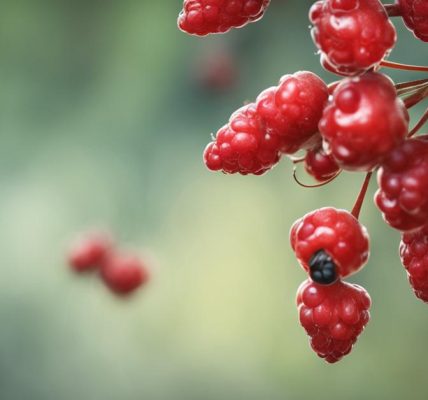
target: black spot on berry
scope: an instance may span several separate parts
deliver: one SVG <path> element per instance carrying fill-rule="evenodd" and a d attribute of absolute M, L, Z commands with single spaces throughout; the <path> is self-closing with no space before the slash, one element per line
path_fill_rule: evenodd
<path fill-rule="evenodd" d="M 314 254 L 311 258 L 309 263 L 310 271 L 310 276 L 313 281 L 319 284 L 328 285 L 334 283 L 337 279 L 337 269 L 335 264 L 332 259 L 325 251 L 321 249 Z"/>

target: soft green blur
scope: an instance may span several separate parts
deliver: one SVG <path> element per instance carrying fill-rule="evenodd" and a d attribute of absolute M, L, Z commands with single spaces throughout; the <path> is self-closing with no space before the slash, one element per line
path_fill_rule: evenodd
<path fill-rule="evenodd" d="M 281 75 L 301 69 L 313 70 L 332 82 L 335 78 L 321 70 L 308 30 L 307 10 L 313 1 L 274 0 L 264 20 L 220 37 L 192 38 L 176 30 L 176 19 L 181 0 L 68 0 L 34 1 L 7 0 L 2 3 L 0 17 L 0 223 L 0 399 L 5 400 L 112 400 L 363 399 L 418 399 L 427 397 L 426 362 L 428 358 L 428 308 L 413 296 L 396 253 L 400 236 L 385 226 L 369 197 L 361 215 L 372 236 L 372 257 L 366 269 L 351 280 L 366 286 L 373 298 L 372 320 L 351 356 L 334 366 L 327 365 L 310 350 L 305 333 L 298 323 L 294 301 L 295 290 L 305 277 L 288 245 L 288 230 L 294 219 L 319 206 L 351 207 L 364 176 L 344 174 L 334 183 L 321 189 L 303 189 L 293 183 L 291 162 L 285 161 L 264 177 L 245 177 L 208 173 L 201 160 L 202 150 L 213 132 L 225 122 L 232 111 L 266 87 L 275 84 Z M 75 233 L 94 227 L 112 229 L 118 240 L 151 260 L 154 278 L 150 285 L 129 301 L 117 300 L 94 276 L 75 278 L 66 266 L 64 253 Z M 226 47 L 236 58 L 240 73 L 238 85 L 223 93 L 205 91 L 193 80 L 198 59 Z M 390 59 L 417 64 L 427 63 L 426 46 L 407 33 L 398 19 L 400 40 Z M 391 74 L 395 79 L 415 80 L 423 74 Z"/>

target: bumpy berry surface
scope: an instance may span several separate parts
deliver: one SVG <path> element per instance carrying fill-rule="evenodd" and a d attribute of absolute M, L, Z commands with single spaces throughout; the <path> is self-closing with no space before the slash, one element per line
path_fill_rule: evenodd
<path fill-rule="evenodd" d="M 327 155 L 324 150 L 320 147 L 308 151 L 305 157 L 305 168 L 308 174 L 318 181 L 323 182 L 327 181 L 338 173 L 340 169 L 339 167 L 331 155 Z"/>
<path fill-rule="evenodd" d="M 420 138 L 407 140 L 400 146 L 393 150 L 385 160 L 378 172 L 378 180 L 379 188 L 375 196 L 375 201 L 378 207 L 382 212 L 385 220 L 388 224 L 397 229 L 403 231 L 411 231 L 423 227 L 428 221 L 428 141 Z"/>
<path fill-rule="evenodd" d="M 330 65 L 340 68 L 345 68 L 350 72 L 359 73 L 379 64 L 382 59 L 389 54 L 396 41 L 396 31 L 388 17 L 382 4 L 377 0 L 323 0 L 315 3 L 310 10 L 310 19 L 313 24 L 312 35 L 315 43 Z"/>
<path fill-rule="evenodd" d="M 323 251 L 325 255 L 329 256 L 336 266 L 336 278 L 344 278 L 356 272 L 364 266 L 368 259 L 369 255 L 369 240 L 366 228 L 360 224 L 358 220 L 351 214 L 347 211 L 328 207 L 316 210 L 307 214 L 302 218 L 296 221 L 290 231 L 290 239 L 291 245 L 300 263 L 305 270 L 311 273 L 311 276 L 314 280 L 314 268 L 313 261 L 318 252 Z"/>
<path fill-rule="evenodd" d="M 148 272 L 145 266 L 137 257 L 118 254 L 113 254 L 101 265 L 101 275 L 106 285 L 115 293 L 121 295 L 127 295 L 134 291 L 149 280 Z"/>
<path fill-rule="evenodd" d="M 329 286 L 319 285 L 307 279 L 298 289 L 296 302 L 298 307 L 300 323 L 310 337 L 311 348 L 322 358 L 329 363 L 334 363 L 351 352 L 353 346 L 369 321 L 370 317 L 369 309 L 372 301 L 366 290 L 359 286 L 339 281 Z"/>
<path fill-rule="evenodd" d="M 221 128 L 217 133 L 215 140 L 206 147 L 204 154 L 204 160 L 207 167 L 211 170 L 216 171 L 221 170 L 227 174 L 239 173 L 244 175 L 249 174 L 254 174 L 258 175 L 262 174 L 276 165 L 280 158 L 280 140 L 278 136 L 271 134 L 267 132 L 263 121 L 257 113 L 255 104 L 253 103 L 241 108 L 232 115 L 228 124 Z"/>
<path fill-rule="evenodd" d="M 217 33 L 224 33 L 228 31 L 232 28 L 242 27 L 248 23 L 259 20 L 263 15 L 271 0 L 184 0 L 183 9 L 178 18 L 178 24 L 180 29 L 190 34 L 201 36 Z"/>
<path fill-rule="evenodd" d="M 106 235 L 98 234 L 91 234 L 82 238 L 73 245 L 69 251 L 68 260 L 71 267 L 77 272 L 82 272 L 98 268 L 111 251 L 112 245 L 111 240 Z"/>
<path fill-rule="evenodd" d="M 277 87 L 271 87 L 260 94 L 257 99 L 257 111 L 266 124 L 266 128 L 269 133 L 277 135 L 281 138 L 281 152 L 288 154 L 292 154 L 301 149 L 311 147 L 318 139 L 318 124 L 322 114 L 323 109 L 328 99 L 328 87 L 319 77 L 311 72 L 301 71 L 291 75 L 286 75 L 282 77 Z"/>
<path fill-rule="evenodd" d="M 400 7 L 403 19 L 407 27 L 413 32 L 415 36 L 423 41 L 428 42 L 428 0 L 397 0 Z"/>
<path fill-rule="evenodd" d="M 408 130 L 408 114 L 402 100 L 398 98 L 392 81 L 386 76 L 376 73 L 367 73 L 358 77 L 344 79 L 335 90 L 332 98 L 324 111 L 319 127 L 324 140 L 327 153 L 332 155 L 341 168 L 352 171 L 369 171 L 376 167 L 389 152 L 405 138 Z"/>
<path fill-rule="evenodd" d="M 400 254 L 402 262 L 407 272 L 409 281 L 417 297 L 427 303 L 428 303 L 428 224 L 425 227 L 414 233 L 407 233 L 403 234 L 400 246 Z"/>

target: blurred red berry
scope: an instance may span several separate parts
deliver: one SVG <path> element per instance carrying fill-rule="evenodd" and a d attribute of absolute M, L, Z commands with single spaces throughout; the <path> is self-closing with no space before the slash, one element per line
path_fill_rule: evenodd
<path fill-rule="evenodd" d="M 178 18 L 178 25 L 181 30 L 190 34 L 201 36 L 218 33 L 224 33 L 228 31 L 232 28 L 239 28 L 249 23 L 259 20 L 263 15 L 271 0 L 184 0 L 183 9 Z"/>
<path fill-rule="evenodd" d="M 398 5 L 399 4 L 402 16 L 404 21 L 406 25 L 414 34 L 418 38 L 423 41 L 428 42 L 428 0 L 397 0 Z"/>
<path fill-rule="evenodd" d="M 315 282 L 328 285 L 340 278 L 344 278 L 353 274 L 362 268 L 367 262 L 369 255 L 369 237 L 366 229 L 349 211 L 326 207 L 311 212 L 295 222 L 290 231 L 290 241 L 297 258 L 301 265 L 310 275 Z"/>
<path fill-rule="evenodd" d="M 337 175 L 340 170 L 339 166 L 337 164 L 331 155 L 326 154 L 322 147 L 318 147 L 318 148 L 310 150 L 307 152 L 304 163 L 306 171 L 310 175 L 316 180 L 320 182 L 324 182 L 328 180 Z"/>
<path fill-rule="evenodd" d="M 140 259 L 131 255 L 117 254 L 113 254 L 105 260 L 101 267 L 101 275 L 106 285 L 115 293 L 121 295 L 126 295 L 132 293 L 142 285 L 148 281 L 149 275 L 147 268 Z"/>
<path fill-rule="evenodd" d="M 387 56 L 395 44 L 396 40 L 396 31 L 383 6 L 379 0 L 324 0 L 315 2 L 310 11 L 310 19 L 313 24 L 312 35 L 315 43 L 320 50 L 322 55 L 328 60 L 328 64 L 338 69 L 345 68 L 348 72 L 360 73 L 379 64 L 383 58 Z"/>
<path fill-rule="evenodd" d="M 71 268 L 77 272 L 83 272 L 97 268 L 99 268 L 101 264 L 108 255 L 112 249 L 112 244 L 111 239 L 106 235 L 100 234 L 88 234 L 77 241 L 71 248 L 68 255 L 68 261 Z"/>
<path fill-rule="evenodd" d="M 325 142 L 327 152 L 331 154 L 341 168 L 352 171 L 369 171 L 376 167 L 389 152 L 404 139 L 408 131 L 408 113 L 402 100 L 398 97 L 392 81 L 384 75 L 376 73 L 367 73 L 358 77 L 344 79 L 335 90 L 331 99 L 324 111 L 319 128 Z"/>
<path fill-rule="evenodd" d="M 335 363 L 351 352 L 353 346 L 369 321 L 370 317 L 369 309 L 371 305 L 371 298 L 365 289 L 359 286 L 339 281 L 329 286 L 319 285 L 307 279 L 298 289 L 296 302 L 298 307 L 300 323 L 310 337 L 310 343 L 313 350 L 322 358 L 329 363 Z"/>

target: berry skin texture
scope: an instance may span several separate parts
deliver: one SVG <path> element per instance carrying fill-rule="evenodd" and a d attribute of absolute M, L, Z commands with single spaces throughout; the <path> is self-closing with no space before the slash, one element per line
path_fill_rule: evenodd
<path fill-rule="evenodd" d="M 400 146 L 393 150 L 385 160 L 378 172 L 378 182 L 379 188 L 375 195 L 375 203 L 383 214 L 383 218 L 390 226 L 403 232 L 416 230 L 424 226 L 428 220 L 428 141 L 422 138 L 408 139 Z"/>
<path fill-rule="evenodd" d="M 413 32 L 416 37 L 425 42 L 428 42 L 428 1 L 424 0 L 398 0 L 398 1 L 403 19 L 407 27 Z"/>
<path fill-rule="evenodd" d="M 417 297 L 426 303 L 428 303 L 428 224 L 425 227 L 414 233 L 406 233 L 402 235 L 402 239 L 400 245 L 400 255 L 403 265 L 406 269 L 410 285 L 411 285 Z"/>
<path fill-rule="evenodd" d="M 320 132 L 324 140 L 324 147 L 327 153 L 332 155 L 339 166 L 343 169 L 351 171 L 369 171 L 376 167 L 393 148 L 402 142 L 407 134 L 409 117 L 403 101 L 398 97 L 392 81 L 384 75 L 370 72 L 358 77 L 344 79 L 336 88 L 333 95 L 324 111 L 319 126 Z"/>
<path fill-rule="evenodd" d="M 254 102 L 236 111 L 231 117 L 228 124 L 221 128 L 217 133 L 215 140 L 208 145 L 204 152 L 204 161 L 208 169 L 215 171 L 221 170 L 227 174 L 239 173 L 243 175 L 251 174 L 260 175 L 264 173 L 277 164 L 280 158 L 280 138 L 267 132 L 263 121 L 258 114 Z"/>
<path fill-rule="evenodd" d="M 337 164 L 331 155 L 327 155 L 324 150 L 320 146 L 320 148 L 309 150 L 306 155 L 304 163 L 305 169 L 309 175 L 319 182 L 324 182 L 332 178 L 338 174 L 340 170 L 339 166 Z"/>
<path fill-rule="evenodd" d="M 314 258 L 318 252 L 323 251 L 326 256 L 330 257 L 336 268 L 336 278 L 344 278 L 350 276 L 362 268 L 368 260 L 369 254 L 369 239 L 367 231 L 352 214 L 345 210 L 326 207 L 311 212 L 295 222 L 290 231 L 290 238 L 291 246 L 294 251 L 299 262 L 304 269 L 311 274 L 312 280 L 317 280 L 316 271 L 320 272 L 319 265 L 314 264 Z M 325 262 L 325 256 L 320 261 Z M 319 283 L 324 283 L 322 279 Z"/>
<path fill-rule="evenodd" d="M 210 34 L 223 33 L 228 31 L 232 28 L 238 28 L 261 19 L 271 0 L 184 0 L 183 9 L 178 18 L 178 25 L 181 30 L 192 35 L 203 36 Z"/>
<path fill-rule="evenodd" d="M 272 87 L 266 90 L 259 95 L 256 101 L 258 113 L 265 122 L 267 131 L 271 134 L 278 135 L 281 139 L 281 152 L 287 154 L 292 154 L 301 149 L 306 148 L 311 148 L 319 140 L 318 129 L 318 124 L 328 97 L 328 87 L 321 78 L 311 72 L 305 71 L 301 71 L 291 75 L 286 75 L 282 77 L 277 87 Z"/>
<path fill-rule="evenodd" d="M 100 234 L 91 234 L 82 238 L 73 245 L 70 250 L 68 256 L 68 261 L 71 268 L 76 272 L 86 272 L 98 268 L 109 254 L 112 248 L 112 244 L 110 239 L 104 235 Z"/>
<path fill-rule="evenodd" d="M 115 293 L 119 295 L 129 295 L 149 280 L 149 275 L 145 265 L 136 257 L 127 255 L 113 254 L 103 264 L 101 268 L 101 276 L 106 285 Z"/>
<path fill-rule="evenodd" d="M 298 308 L 300 323 L 310 337 L 310 343 L 313 350 L 328 363 L 335 363 L 351 352 L 353 346 L 369 321 L 370 317 L 369 309 L 371 305 L 371 299 L 366 290 L 360 286 L 339 281 L 329 286 L 319 285 L 307 279 L 298 289 L 296 301 Z"/>
<path fill-rule="evenodd" d="M 387 56 L 395 44 L 396 40 L 396 32 L 392 23 L 389 19 L 383 6 L 378 0 L 323 0 L 315 3 L 311 8 L 309 16 L 313 25 L 312 36 L 323 57 L 328 59 L 328 64 L 339 69 L 345 68 L 348 72 L 361 73 L 379 64 L 382 59 Z"/>

